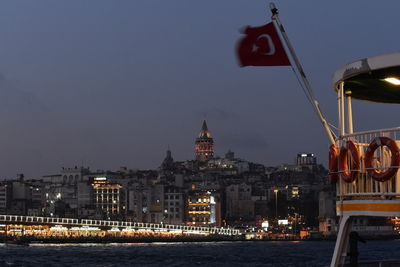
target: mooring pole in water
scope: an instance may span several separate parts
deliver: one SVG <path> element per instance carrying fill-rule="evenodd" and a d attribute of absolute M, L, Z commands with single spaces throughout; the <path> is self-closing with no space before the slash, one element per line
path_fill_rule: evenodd
<path fill-rule="evenodd" d="M 350 256 L 350 266 L 353 267 L 358 267 L 358 254 L 359 256 L 358 247 L 358 242 L 361 241 L 359 242 L 365 243 L 366 241 L 362 238 L 361 238 L 357 232 L 353 231 L 349 233 L 349 251 L 348 256 Z"/>

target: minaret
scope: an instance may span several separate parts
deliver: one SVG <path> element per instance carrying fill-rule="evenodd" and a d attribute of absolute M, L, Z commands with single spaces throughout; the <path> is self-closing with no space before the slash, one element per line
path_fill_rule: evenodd
<path fill-rule="evenodd" d="M 196 159 L 201 162 L 206 162 L 214 157 L 214 142 L 210 132 L 209 131 L 205 120 L 204 119 L 203 124 L 200 132 L 199 134 L 197 139 L 196 137 L 195 147 Z"/>
<path fill-rule="evenodd" d="M 174 160 L 173 160 L 171 151 L 168 146 L 168 150 L 167 150 L 165 159 L 163 161 L 161 166 L 162 170 L 172 170 L 174 166 Z"/>

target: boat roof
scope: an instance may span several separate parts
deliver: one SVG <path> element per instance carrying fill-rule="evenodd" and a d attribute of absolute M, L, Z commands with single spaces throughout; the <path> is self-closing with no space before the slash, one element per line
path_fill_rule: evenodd
<path fill-rule="evenodd" d="M 344 80 L 344 87 L 346 94 L 351 95 L 351 97 L 357 99 L 383 103 L 396 103 L 400 104 L 400 53 L 393 53 L 369 58 L 365 58 L 343 66 L 336 71 L 333 78 L 334 89 L 338 91 L 340 83 Z"/>

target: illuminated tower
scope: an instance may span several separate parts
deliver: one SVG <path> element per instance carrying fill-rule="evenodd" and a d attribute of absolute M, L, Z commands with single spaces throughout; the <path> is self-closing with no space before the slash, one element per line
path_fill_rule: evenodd
<path fill-rule="evenodd" d="M 214 143 L 210 133 L 207 127 L 206 121 L 204 119 L 203 123 L 202 128 L 198 136 L 198 138 L 196 138 L 195 147 L 196 159 L 201 162 L 206 162 L 214 157 Z"/>

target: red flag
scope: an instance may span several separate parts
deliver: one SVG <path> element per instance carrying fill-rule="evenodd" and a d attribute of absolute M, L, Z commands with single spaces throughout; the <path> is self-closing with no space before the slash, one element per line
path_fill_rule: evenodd
<path fill-rule="evenodd" d="M 238 57 L 241 65 L 244 66 L 286 66 L 291 65 L 275 27 L 273 23 L 271 23 L 258 27 L 247 27 L 244 32 L 247 35 L 239 41 L 237 48 Z"/>

